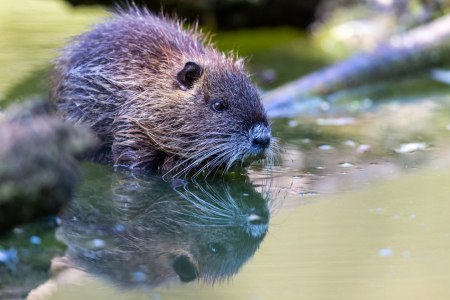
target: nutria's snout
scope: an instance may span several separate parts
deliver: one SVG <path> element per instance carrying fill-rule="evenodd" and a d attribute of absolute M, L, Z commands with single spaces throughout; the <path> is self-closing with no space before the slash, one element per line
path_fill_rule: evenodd
<path fill-rule="evenodd" d="M 257 157 L 264 158 L 270 148 L 271 144 L 271 129 L 264 125 L 260 124 L 255 126 L 251 129 L 249 134 L 251 147 L 250 148 L 250 152 Z"/>

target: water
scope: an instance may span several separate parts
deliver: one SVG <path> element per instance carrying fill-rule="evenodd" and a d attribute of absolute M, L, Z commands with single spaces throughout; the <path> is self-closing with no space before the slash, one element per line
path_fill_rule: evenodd
<path fill-rule="evenodd" d="M 233 173 L 196 181 L 163 179 L 157 174 L 132 174 L 123 169 L 113 173 L 107 167 L 89 163 L 82 164 L 84 178 L 72 203 L 58 219 L 51 218 L 20 227 L 0 242 L 0 297 L 24 298 L 31 289 L 28 299 L 333 299 L 449 299 L 450 223 L 447 213 L 450 209 L 450 99 L 443 84 L 438 92 L 425 88 L 434 84 L 427 79 L 406 79 L 400 87 L 422 82 L 417 90 L 401 90 L 389 95 L 371 94 L 372 100 L 353 95 L 347 100 L 331 101 L 326 107 L 321 100 L 302 116 L 274 119 L 273 135 L 279 137 L 284 150 L 280 166 L 253 165 L 246 174 Z M 14 100 L 44 92 L 34 88 L 29 92 L 21 87 L 30 86 L 36 70 L 47 65 L 32 57 L 10 77 L 4 72 L 12 72 L 11 55 L 21 44 L 30 47 L 35 36 L 30 34 L 30 39 L 16 40 L 10 43 L 0 40 L 0 46 L 6 51 L 0 61 L 3 99 Z M 48 1 L 41 11 L 66 13 L 66 30 L 55 30 L 45 22 L 39 26 L 47 28 L 51 40 L 77 32 L 90 20 L 102 14 L 98 8 L 71 11 L 58 1 Z M 265 48 L 255 54 L 258 65 L 284 51 L 294 42 L 288 33 L 279 44 Z M 18 4 L 6 1 L 0 7 L 3 16 Z M 56 48 L 58 43 L 43 41 L 39 51 Z M 184 284 L 177 279 L 179 272 L 186 282 L 196 276 L 208 279 Z M 195 206 L 205 200 L 216 214 Z M 12 37 L 13 31 L 3 21 L 1 31 Z M 21 34 L 27 36 L 26 22 L 22 19 L 15 21 L 24 28 Z M 311 56 L 302 52 L 297 63 Z M 271 60 L 267 67 L 276 67 L 276 60 Z M 172 277 L 176 278 L 172 283 L 162 280 Z M 20 0 L 21 6 L 32 3 Z M 28 15 L 38 16 L 28 9 Z"/>

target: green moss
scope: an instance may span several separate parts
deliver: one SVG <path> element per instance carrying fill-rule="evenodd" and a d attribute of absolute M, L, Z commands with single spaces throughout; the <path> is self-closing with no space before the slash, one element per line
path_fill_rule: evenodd
<path fill-rule="evenodd" d="M 227 52 L 228 51 L 237 51 L 242 56 L 250 56 L 257 52 L 267 50 L 276 46 L 300 39 L 304 39 L 307 35 L 302 31 L 294 28 L 286 27 L 280 27 L 278 28 L 268 28 L 246 29 L 231 31 L 220 32 L 213 36 L 213 40 L 216 44 L 219 50 Z"/>
<path fill-rule="evenodd" d="M 249 66 L 254 73 L 267 69 L 272 69 L 276 71 L 277 75 L 277 79 L 272 83 L 268 85 L 260 84 L 264 89 L 273 88 L 287 82 L 295 79 L 303 75 L 321 68 L 333 62 L 336 58 L 332 55 L 323 51 L 319 45 L 304 32 L 295 28 L 285 27 L 269 28 L 248 29 L 218 33 L 213 39 L 221 51 L 234 51 L 243 57 L 249 57 Z"/>

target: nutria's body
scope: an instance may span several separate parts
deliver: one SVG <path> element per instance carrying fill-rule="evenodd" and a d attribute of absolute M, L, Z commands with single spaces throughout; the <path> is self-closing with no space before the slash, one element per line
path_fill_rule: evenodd
<path fill-rule="evenodd" d="M 74 39 L 70 45 L 63 49 L 55 65 L 51 98 L 64 120 L 88 126 L 97 134 L 102 147 L 92 158 L 98 161 L 111 160 L 115 163 L 132 167 L 157 167 L 167 170 L 181 170 L 186 171 L 197 168 L 212 169 L 219 167 L 229 168 L 235 162 L 247 163 L 269 156 L 272 143 L 270 125 L 256 88 L 252 83 L 241 61 L 216 51 L 196 27 L 185 30 L 181 21 L 133 7 L 114 15 L 111 19 Z"/>

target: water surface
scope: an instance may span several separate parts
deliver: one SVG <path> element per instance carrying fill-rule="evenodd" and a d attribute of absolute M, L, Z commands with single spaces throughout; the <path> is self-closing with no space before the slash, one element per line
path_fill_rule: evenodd
<path fill-rule="evenodd" d="M 136 174 L 89 163 L 82 164 L 84 179 L 70 207 L 61 215 L 56 229 L 52 218 L 19 228 L 0 243 L 0 251 L 17 250 L 18 261 L 12 259 L 14 270 L 0 262 L 0 291 L 24 297 L 32 289 L 28 299 L 344 299 L 449 299 L 450 223 L 448 216 L 450 209 L 450 99 L 447 86 L 434 83 L 424 75 L 392 83 L 389 89 L 354 91 L 348 94 L 306 102 L 308 109 L 295 112 L 299 116 L 274 119 L 273 133 L 285 150 L 276 166 L 254 165 L 245 173 L 237 172 L 198 180 L 161 178 L 161 174 Z M 74 10 L 57 1 L 20 1 L 1 2 L 1 22 L 0 91 L 1 105 L 38 94 L 45 95 L 43 74 L 52 55 L 49 51 L 60 46 L 62 38 L 82 31 L 86 24 L 104 14 L 97 8 Z M 250 32 L 222 33 L 222 47 L 241 47 L 245 55 L 254 54 L 253 68 L 274 68 L 281 74 L 277 85 L 294 77 L 296 66 L 306 72 L 330 62 L 335 58 L 320 54 L 303 34 L 291 29 L 280 29 L 283 33 L 269 45 L 251 48 L 259 34 Z M 184 284 L 173 270 L 174 257 L 188 257 L 202 261 L 197 266 L 199 280 Z M 187 282 L 194 277 L 188 262 L 182 258 L 180 262 Z M 295 51 L 308 45 L 308 51 Z M 262 43 L 269 43 L 265 36 Z"/>

